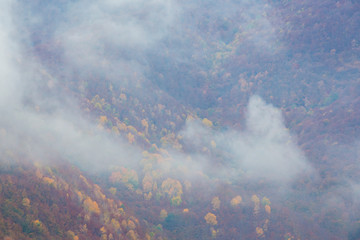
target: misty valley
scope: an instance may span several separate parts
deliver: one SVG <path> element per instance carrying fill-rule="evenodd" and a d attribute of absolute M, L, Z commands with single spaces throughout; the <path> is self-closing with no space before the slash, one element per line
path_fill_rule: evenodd
<path fill-rule="evenodd" d="M 360 240 L 360 2 L 353 0 L 222 0 L 101 0 L 2 0 L 0 16 L 0 239 L 9 240 L 27 239 L 112 240 L 252 239 L 317 240 Z"/>

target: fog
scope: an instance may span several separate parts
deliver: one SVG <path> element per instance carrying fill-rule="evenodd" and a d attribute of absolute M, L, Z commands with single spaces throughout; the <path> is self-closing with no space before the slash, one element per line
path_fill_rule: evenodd
<path fill-rule="evenodd" d="M 174 1 L 129 1 L 125 0 L 117 1 L 79 1 L 68 3 L 67 10 L 63 15 L 54 34 L 54 39 L 60 42 L 62 49 L 66 67 L 84 73 L 93 71 L 104 73 L 110 77 L 112 81 L 121 81 L 122 77 L 133 72 L 146 67 L 146 63 L 143 59 L 146 51 L 156 46 L 157 42 L 165 36 L 172 25 L 177 15 L 177 8 Z"/>
<path fill-rule="evenodd" d="M 6 103 L 8 104 L 9 100 L 13 97 L 14 101 L 18 100 L 16 95 L 12 96 L 16 89 L 16 86 L 19 80 L 19 75 L 15 66 L 19 63 L 15 60 L 19 59 L 19 50 L 17 44 L 13 40 L 16 36 L 16 31 L 14 27 L 11 11 L 11 1 L 6 1 L 1 2 L 1 7 L 3 10 L 0 16 L 1 31 L 0 34 L 0 52 L 1 56 L 0 63 L 0 91 L 1 103 L 2 109 Z"/>
<path fill-rule="evenodd" d="M 0 120 L 7 130 L 7 144 L 13 145 L 25 136 L 36 139 L 37 147 L 41 149 L 42 144 L 48 145 L 60 152 L 69 147 L 65 152 L 80 162 L 97 162 L 97 158 L 108 158 L 110 162 L 117 161 L 117 156 L 123 156 L 136 155 L 139 149 L 130 152 L 124 149 L 131 149 L 125 141 L 112 139 L 108 134 L 96 129 L 96 124 L 84 119 L 77 98 L 70 97 L 62 87 L 62 82 L 75 77 L 86 78 L 97 73 L 100 77 L 97 81 L 104 79 L 139 90 L 134 92 L 139 96 L 152 94 L 140 89 L 142 84 L 138 79 L 146 81 L 149 74 L 149 52 L 161 52 L 164 41 L 178 37 L 189 27 L 201 27 L 188 22 L 205 17 L 209 18 L 209 33 L 217 33 L 216 28 L 212 29 L 211 24 L 226 13 L 229 20 L 240 14 L 242 21 L 240 28 L 249 32 L 245 44 L 255 44 L 254 51 L 270 51 L 278 44 L 282 44 L 281 37 L 276 29 L 284 24 L 280 18 L 271 17 L 267 14 L 273 7 L 260 1 L 242 1 L 238 4 L 228 0 L 225 5 L 212 2 L 205 4 L 204 11 L 196 15 L 190 13 L 198 9 L 198 3 L 193 2 L 161 1 L 65 1 L 44 3 L 7 0 L 2 2 L 0 46 L 1 50 L 1 111 L 4 117 Z M 241 132 L 230 129 L 226 132 L 205 129 L 204 126 L 188 123 L 183 132 L 185 140 L 196 145 L 204 141 L 193 136 L 195 131 L 197 135 L 210 135 L 219 148 L 232 153 L 231 167 L 235 169 L 243 169 L 247 175 L 255 178 L 260 176 L 278 182 L 290 180 L 300 172 L 311 169 L 302 151 L 297 145 L 295 135 L 287 130 L 282 115 L 281 110 L 263 101 L 260 97 L 255 96 L 249 99 L 246 115 L 246 128 Z M 171 50 L 176 60 L 185 61 L 189 59 L 187 51 L 183 52 L 185 45 L 180 43 L 178 51 L 174 42 Z M 41 46 L 45 46 L 45 57 L 32 47 L 39 42 Z M 50 135 L 54 140 L 54 144 L 47 143 L 46 136 Z M 127 78 L 135 72 L 142 76 L 137 78 Z M 180 77 L 168 81 L 183 81 Z M 49 55 L 56 59 L 47 62 Z M 251 24 L 249 29 L 244 29 Z"/>
<path fill-rule="evenodd" d="M 52 85 L 48 82 L 53 81 L 57 82 L 62 80 L 49 74 L 33 55 L 31 51 L 28 51 L 21 40 L 26 39 L 23 32 L 19 32 L 20 27 L 16 24 L 14 12 L 16 1 L 2 1 L 1 6 L 3 10 L 0 23 L 0 43 L 1 49 L 0 53 L 1 105 L 0 111 L 2 116 L 0 121 L 2 130 L 1 143 L 2 154 L 10 152 L 24 156 L 24 160 L 28 159 L 51 164 L 51 160 L 64 159 L 76 164 L 87 170 L 106 170 L 112 165 L 120 164 L 133 166 L 135 162 L 128 159 L 141 159 L 141 151 L 120 139 L 113 139 L 109 134 L 99 130 L 96 123 L 85 119 L 82 115 L 76 100 L 62 91 L 51 91 Z"/>
<path fill-rule="evenodd" d="M 226 58 L 216 59 L 216 53 L 228 53 L 232 51 L 230 42 L 241 39 L 239 56 L 243 48 L 250 48 L 251 56 L 243 56 L 246 65 L 267 56 L 271 59 L 275 58 L 290 46 L 284 42 L 280 28 L 293 28 L 280 17 L 268 14 L 272 10 L 272 6 L 261 1 L 234 1 L 216 2 L 161 0 L 50 1 L 46 3 L 39 1 L 2 0 L 0 20 L 0 156 L 4 159 L 9 158 L 9 152 L 17 153 L 31 160 L 49 163 L 55 158 L 69 161 L 88 171 L 106 170 L 115 165 L 135 167 L 140 162 L 143 149 L 98 128 L 96 120 L 86 116 L 80 106 L 79 99 L 64 87 L 69 80 L 84 79 L 91 81 L 110 81 L 118 86 L 132 89 L 134 96 L 140 99 L 146 97 L 152 98 L 153 89 L 145 88 L 153 83 L 171 97 L 178 90 L 175 86 L 213 87 L 208 81 L 224 73 L 217 73 L 217 64 Z M 249 96 L 244 115 L 243 129 L 228 126 L 225 131 L 218 126 L 208 127 L 199 120 L 188 120 L 178 134 L 183 137 L 182 142 L 196 149 L 192 153 L 181 150 L 167 149 L 172 158 L 159 167 L 172 173 L 179 169 L 178 177 L 189 178 L 203 174 L 212 173 L 208 178 L 236 181 L 246 179 L 255 182 L 264 181 L 275 189 L 281 185 L 290 190 L 301 175 L 313 176 L 316 181 L 309 183 L 310 187 L 299 191 L 304 199 L 312 200 L 314 192 L 325 173 L 318 173 L 319 160 L 298 145 L 296 133 L 289 130 L 289 125 L 283 118 L 283 109 L 263 96 L 255 89 L 250 96 L 241 92 L 242 96 Z M 326 169 L 347 166 L 346 170 L 336 172 L 336 180 L 317 200 L 317 206 L 323 204 L 324 211 L 346 203 L 351 210 L 353 205 L 342 198 L 348 197 L 355 200 L 359 195 L 359 180 L 356 176 L 359 162 L 359 143 L 329 147 L 328 153 L 343 161 L 327 165 Z M 215 107 L 221 96 L 216 94 L 207 96 L 204 92 L 201 107 Z M 228 94 L 234 85 L 241 85 L 236 76 L 231 76 L 233 85 L 224 85 Z M 216 71 L 203 74 L 206 64 L 211 65 Z M 284 70 L 279 75 L 290 72 L 286 77 L 294 77 L 296 70 Z M 291 86 L 278 85 L 273 89 L 293 90 Z M 209 157 L 213 151 L 221 158 L 220 162 Z M 297 198 L 292 189 L 287 192 L 289 199 Z M 218 82 L 227 82 L 225 78 L 219 77 Z M 199 78 L 189 78 L 190 72 Z M 245 33 L 236 37 L 233 32 Z M 197 102 L 189 98 L 182 101 Z M 297 66 L 290 61 L 285 64 Z M 257 75 L 254 69 L 250 76 Z M 303 73 L 311 69 L 302 69 Z M 242 118 L 237 122 L 242 125 Z M 202 112 L 190 107 L 191 110 Z"/>
<path fill-rule="evenodd" d="M 192 145 L 196 146 L 200 149 L 204 146 L 211 148 L 210 141 L 214 141 L 216 145 L 216 149 L 230 154 L 231 158 L 223 164 L 231 169 L 218 169 L 219 176 L 223 175 L 228 177 L 232 174 L 238 174 L 241 172 L 248 178 L 255 180 L 263 179 L 274 184 L 287 184 L 298 177 L 298 173 L 307 174 L 312 173 L 313 169 L 302 151 L 296 144 L 296 137 L 291 135 L 289 131 L 285 126 L 281 111 L 270 104 L 265 103 L 259 96 L 252 96 L 249 101 L 246 114 L 246 128 L 242 131 L 228 130 L 224 131 L 214 130 L 197 121 L 188 121 L 186 127 L 182 133 L 185 141 Z"/>
<path fill-rule="evenodd" d="M 84 118 L 77 99 L 69 95 L 62 87 L 62 81 L 78 76 L 86 78 L 94 74 L 100 74 L 114 83 L 124 84 L 124 80 L 135 71 L 146 76 L 149 70 L 146 55 L 150 51 L 160 51 L 161 42 L 177 30 L 183 32 L 184 26 L 179 25 L 180 18 L 197 6 L 189 3 L 181 6 L 175 1 L 67 1 L 46 5 L 38 3 L 26 3 L 8 0 L 2 2 L 1 40 L 1 111 L 3 116 L 1 122 L 4 130 L 2 147 L 27 154 L 31 159 L 43 160 L 60 156 L 88 170 L 106 168 L 112 165 L 135 165 L 141 158 L 141 149 L 130 145 L 123 139 L 114 137 L 104 131 L 97 129 L 96 122 Z M 250 179 L 264 179 L 278 184 L 291 182 L 300 173 L 310 171 L 311 167 L 300 149 L 296 146 L 296 138 L 287 130 L 280 110 L 270 104 L 265 103 L 259 96 L 254 96 L 249 99 L 246 115 L 246 128 L 241 132 L 229 129 L 225 132 L 208 128 L 196 122 L 188 122 L 180 134 L 184 136 L 185 144 L 206 145 L 211 148 L 210 144 L 197 136 L 209 136 L 215 141 L 217 150 L 230 154 L 231 158 L 223 163 L 223 167 L 216 177 L 221 178 L 230 172 L 233 177 L 244 174 Z M 252 3 L 245 1 L 240 4 L 244 26 L 255 22 L 251 37 L 253 43 L 260 49 L 272 49 L 271 45 L 276 42 L 275 29 L 266 15 L 266 11 L 272 7 L 256 2 Z M 162 167 L 168 169 L 177 168 L 184 169 L 193 174 L 211 169 L 212 162 L 202 153 L 191 154 L 169 150 L 173 156 L 174 162 Z M 52 45 L 47 51 L 59 57 L 51 65 L 32 48 L 35 40 Z M 208 8 L 215 20 L 227 11 L 230 15 L 238 14 L 231 11 L 232 2 L 218 10 L 218 3 L 212 3 Z M 140 82 L 131 81 L 125 83 L 136 88 Z M 54 21 L 49 21 L 50 13 L 54 14 Z M 136 95 L 150 94 L 139 90 Z M 40 31 L 40 36 L 34 36 L 34 32 Z M 183 161 L 190 156 L 191 161 Z"/>

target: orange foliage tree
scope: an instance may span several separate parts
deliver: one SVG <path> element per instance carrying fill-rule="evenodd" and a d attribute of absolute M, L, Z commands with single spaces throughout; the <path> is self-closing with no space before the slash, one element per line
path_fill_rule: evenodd
<path fill-rule="evenodd" d="M 177 180 L 170 178 L 166 178 L 168 179 L 164 180 L 161 186 L 162 191 L 169 197 L 171 198 L 176 197 L 180 197 L 180 199 L 183 192 L 183 191 L 181 183 Z"/>
<path fill-rule="evenodd" d="M 209 214 L 208 212 L 204 218 L 207 224 L 212 225 L 217 225 L 218 221 L 217 223 L 216 215 L 213 214 L 209 212 Z"/>
<path fill-rule="evenodd" d="M 230 201 L 231 206 L 235 207 L 239 205 L 242 201 L 241 195 L 240 197 L 239 195 L 235 197 L 231 200 L 231 203 Z"/>
<path fill-rule="evenodd" d="M 264 237 L 264 232 L 262 228 L 260 227 L 256 227 L 256 231 L 257 237 Z"/>
<path fill-rule="evenodd" d="M 85 210 L 89 213 L 91 213 L 100 214 L 100 210 L 98 205 L 96 201 L 94 201 L 89 197 L 87 197 L 84 201 L 83 203 L 84 207 Z"/>

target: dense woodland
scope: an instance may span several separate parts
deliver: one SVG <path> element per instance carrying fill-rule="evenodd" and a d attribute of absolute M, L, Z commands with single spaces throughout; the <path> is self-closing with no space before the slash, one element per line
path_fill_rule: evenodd
<path fill-rule="evenodd" d="M 86 1 L 78 0 L 44 1 L 6 0 L 14 28 L 8 31 L 20 47 L 16 54 L 1 55 L 1 63 L 10 55 L 15 59 L 14 71 L 24 72 L 18 83 L 5 74 L 16 86 L 11 101 L 0 105 L 0 239 L 147 239 L 287 239 L 360 239 L 360 144 L 360 2 L 349 0 L 299 1 L 295 0 L 153 1 Z M 9 86 L 0 82 L 0 87 Z"/>

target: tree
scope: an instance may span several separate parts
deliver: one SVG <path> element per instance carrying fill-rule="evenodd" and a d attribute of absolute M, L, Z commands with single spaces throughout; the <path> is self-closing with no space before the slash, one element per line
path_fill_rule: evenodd
<path fill-rule="evenodd" d="M 138 176 L 136 172 L 137 171 L 127 169 L 127 168 L 122 167 L 119 171 L 112 172 L 111 177 L 110 175 L 109 180 L 113 183 L 124 183 L 129 189 L 133 189 L 138 187 Z"/>
<path fill-rule="evenodd" d="M 99 124 L 103 126 L 108 122 L 108 120 L 106 116 L 100 116 L 99 120 Z"/>
<path fill-rule="evenodd" d="M 216 215 L 213 214 L 209 212 L 209 214 L 208 212 L 204 218 L 207 224 L 212 225 L 217 225 L 217 222 Z"/>
<path fill-rule="evenodd" d="M 130 144 L 134 143 L 135 142 L 135 138 L 133 134 L 129 132 L 127 135 L 128 140 Z"/>
<path fill-rule="evenodd" d="M 209 119 L 205 118 L 202 120 L 202 122 L 203 124 L 209 127 L 212 127 L 213 125 L 213 124 Z"/>
<path fill-rule="evenodd" d="M 148 129 L 149 125 L 147 121 L 145 120 L 147 119 L 143 119 L 141 122 L 142 125 L 145 129 L 145 133 L 148 134 Z"/>
<path fill-rule="evenodd" d="M 235 207 L 239 205 L 242 201 L 242 199 L 240 195 L 239 195 L 235 197 L 231 200 L 231 203 L 230 201 L 231 206 Z"/>
<path fill-rule="evenodd" d="M 160 212 L 160 217 L 162 221 L 165 220 L 165 219 L 168 215 L 166 210 L 164 209 L 163 208 Z"/>
<path fill-rule="evenodd" d="M 262 228 L 260 227 L 256 227 L 256 231 L 257 237 L 264 237 L 264 232 Z"/>
<path fill-rule="evenodd" d="M 91 214 L 91 213 L 100 214 L 100 210 L 98 205 L 96 201 L 94 201 L 89 197 L 88 197 L 84 200 L 83 204 L 86 211 Z"/>
<path fill-rule="evenodd" d="M 70 230 L 66 232 L 67 239 L 68 238 L 72 240 L 78 240 L 79 238 L 80 237 L 76 236 L 74 232 Z"/>
<path fill-rule="evenodd" d="M 221 202 L 219 198 L 218 197 L 214 197 L 212 200 L 212 203 L 211 201 L 213 208 L 213 210 L 216 210 L 220 208 L 220 204 Z"/>
<path fill-rule="evenodd" d="M 129 219 L 127 223 L 128 230 L 129 229 L 134 230 L 136 227 L 135 223 L 131 220 Z"/>
<path fill-rule="evenodd" d="M 22 203 L 22 205 L 26 207 L 26 208 L 30 208 L 30 200 L 27 198 L 23 198 Z"/>
<path fill-rule="evenodd" d="M 127 100 L 127 96 L 123 93 L 121 93 L 119 97 L 122 101 L 126 101 Z"/>
<path fill-rule="evenodd" d="M 258 197 L 254 194 L 255 195 L 252 195 L 251 199 L 254 204 L 254 214 L 258 214 L 260 209 L 260 201 Z"/>
<path fill-rule="evenodd" d="M 172 198 L 171 201 L 171 205 L 174 206 L 179 206 L 181 204 L 182 200 L 180 196 L 176 196 Z"/>
<path fill-rule="evenodd" d="M 45 225 L 39 220 L 35 220 L 32 222 L 33 228 L 34 230 L 40 234 L 41 234 L 45 233 L 46 229 Z"/>
<path fill-rule="evenodd" d="M 127 234 L 126 233 L 126 237 L 130 240 L 137 240 L 137 238 L 136 234 L 133 230 L 129 230 Z"/>
<path fill-rule="evenodd" d="M 152 189 L 153 185 L 153 181 L 152 176 L 148 173 L 146 173 L 143 179 L 142 183 L 143 187 L 143 191 L 146 192 L 150 192 Z"/>
<path fill-rule="evenodd" d="M 100 228 L 101 236 L 101 240 L 107 240 L 107 231 L 105 227 L 104 226 Z"/>
<path fill-rule="evenodd" d="M 262 200 L 262 204 L 265 205 L 270 205 L 271 204 L 270 200 L 266 197 L 263 197 Z"/>
<path fill-rule="evenodd" d="M 263 224 L 263 229 L 265 232 L 269 230 L 268 229 L 269 219 L 266 219 L 264 225 Z"/>
<path fill-rule="evenodd" d="M 212 238 L 216 238 L 218 231 L 219 230 L 215 230 L 212 226 L 211 229 L 210 228 Z"/>
<path fill-rule="evenodd" d="M 170 178 L 166 178 L 168 179 L 164 180 L 161 186 L 162 191 L 167 194 L 170 198 L 178 196 L 181 197 L 181 196 L 183 192 L 181 183 L 177 180 Z"/>
<path fill-rule="evenodd" d="M 270 216 L 271 211 L 271 207 L 268 205 L 266 205 L 265 208 L 266 214 L 267 212 Z"/>
<path fill-rule="evenodd" d="M 115 232 L 118 233 L 121 229 L 120 224 L 116 219 L 112 219 L 111 222 L 111 224 Z"/>

